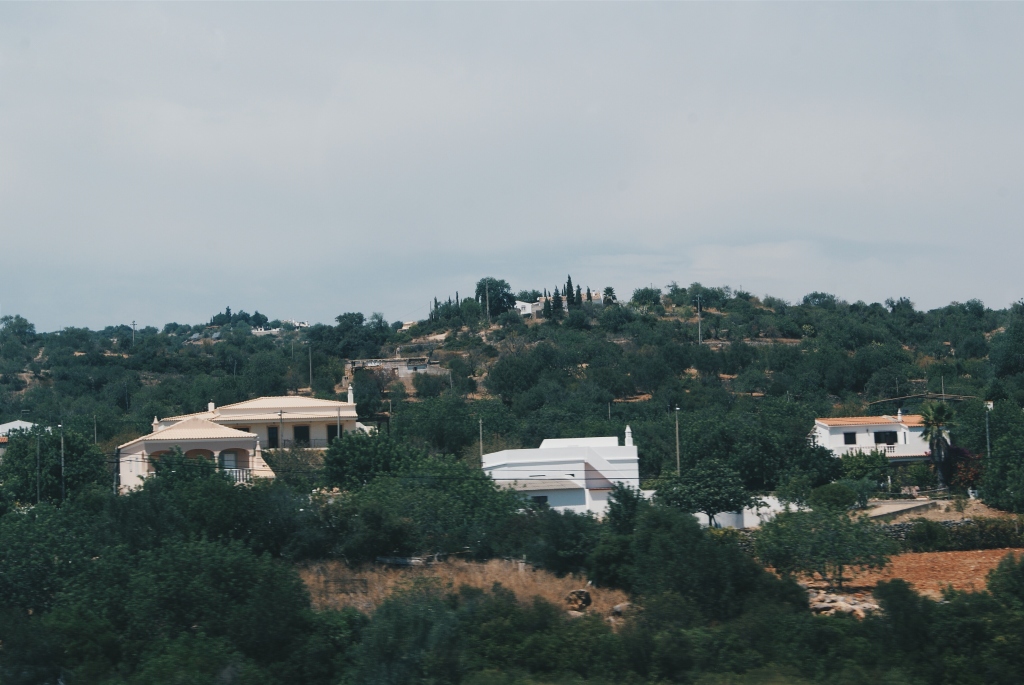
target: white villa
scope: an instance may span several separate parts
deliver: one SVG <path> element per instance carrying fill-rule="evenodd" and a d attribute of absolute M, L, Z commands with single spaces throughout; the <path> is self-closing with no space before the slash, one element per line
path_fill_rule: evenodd
<path fill-rule="evenodd" d="M 272 478 L 276 476 L 263 459 L 257 435 L 218 424 L 204 418 L 190 417 L 170 426 L 157 429 L 153 432 L 122 445 L 118 449 L 119 475 L 119 491 L 124 492 L 141 487 L 143 480 L 155 472 L 153 461 L 169 453 L 176 447 L 180 448 L 186 457 L 192 459 L 201 458 L 216 462 L 218 466 L 237 482 L 247 482 L 254 477 Z"/>
<path fill-rule="evenodd" d="M 522 316 L 531 315 L 535 317 L 542 312 L 543 306 L 543 301 L 531 302 L 527 302 L 516 300 L 515 305 L 515 310 Z"/>
<path fill-rule="evenodd" d="M 8 436 L 11 431 L 24 430 L 30 430 L 35 426 L 32 423 L 21 420 L 16 420 L 8 423 L 0 424 L 0 457 L 4 454 L 6 450 L 8 442 Z"/>
<path fill-rule="evenodd" d="M 894 416 L 818 418 L 810 435 L 813 444 L 828 448 L 838 457 L 858 451 L 866 453 L 876 450 L 885 454 L 891 462 L 923 461 L 930 458 L 930 446 L 923 436 L 923 421 L 920 415 L 903 415 L 901 411 Z"/>
<path fill-rule="evenodd" d="M 215 460 L 219 468 L 226 471 L 238 482 L 246 482 L 255 477 L 274 478 L 274 473 L 262 458 L 262 450 L 295 447 L 326 449 L 334 438 L 345 432 L 368 429 L 357 421 L 353 387 L 350 383 L 347 403 L 299 396 L 265 397 L 220 407 L 210 403 L 207 411 L 161 419 L 154 417 L 152 432 L 118 447 L 120 490 L 124 491 L 140 487 L 142 480 L 154 472 L 152 461 L 178 447 L 188 457 Z"/>
<path fill-rule="evenodd" d="M 354 401 L 354 388 L 350 383 L 347 402 L 343 402 L 299 396 L 265 397 L 218 407 L 211 402 L 206 412 L 171 417 L 160 419 L 154 418 L 154 431 L 172 426 L 188 418 L 200 418 L 245 432 L 251 432 L 258 436 L 263 447 L 269 449 L 297 447 L 326 448 L 334 438 L 344 432 L 358 430 L 356 409 Z"/>
<path fill-rule="evenodd" d="M 624 445 L 620 446 L 616 437 L 545 439 L 537 449 L 522 449 L 504 450 L 482 456 L 482 467 L 497 483 L 528 496 L 539 502 L 545 502 L 557 510 L 602 515 L 607 507 L 607 500 L 614 483 L 621 483 L 639 490 L 639 474 L 637 448 L 633 445 L 631 429 L 626 426 Z"/>

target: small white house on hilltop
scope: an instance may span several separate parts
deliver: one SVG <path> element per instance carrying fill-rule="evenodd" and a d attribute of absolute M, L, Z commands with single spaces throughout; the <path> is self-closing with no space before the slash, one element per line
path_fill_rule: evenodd
<path fill-rule="evenodd" d="M 903 415 L 901 411 L 894 416 L 818 418 L 810 435 L 813 444 L 828 448 L 837 458 L 849 453 L 878 451 L 884 453 L 892 463 L 923 461 L 930 458 L 930 446 L 924 436 L 924 427 L 921 415 Z"/>
<path fill-rule="evenodd" d="M 617 482 L 639 490 L 639 473 L 637 448 L 633 445 L 631 429 L 626 426 L 624 445 L 619 446 L 617 437 L 545 439 L 537 449 L 522 449 L 506 450 L 484 455 L 482 461 L 483 468 L 498 484 L 512 489 L 561 511 L 590 512 L 600 516 L 604 514 L 613 485 Z"/>
<path fill-rule="evenodd" d="M 543 309 L 543 304 L 541 301 L 533 302 L 527 302 L 516 300 L 515 305 L 516 311 L 522 316 L 532 315 L 536 317 Z"/>

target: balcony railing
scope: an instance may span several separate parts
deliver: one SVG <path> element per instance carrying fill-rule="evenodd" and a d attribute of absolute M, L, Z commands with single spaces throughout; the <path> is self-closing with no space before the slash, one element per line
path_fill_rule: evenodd
<path fill-rule="evenodd" d="M 329 447 L 329 442 L 324 439 L 294 440 L 289 439 L 285 439 L 283 442 L 283 448 L 325 448 Z"/>
<path fill-rule="evenodd" d="M 235 483 L 240 483 L 249 482 L 252 476 L 251 474 L 252 470 L 247 468 L 225 468 L 221 470 Z"/>
<path fill-rule="evenodd" d="M 867 454 L 873 451 L 879 452 L 891 458 L 906 458 L 921 457 L 928 454 L 927 448 L 923 448 L 920 446 L 901 444 L 890 445 L 884 444 L 874 444 L 869 446 L 861 445 L 845 445 L 838 449 L 833 450 L 838 454 L 848 454 L 860 451 Z"/>

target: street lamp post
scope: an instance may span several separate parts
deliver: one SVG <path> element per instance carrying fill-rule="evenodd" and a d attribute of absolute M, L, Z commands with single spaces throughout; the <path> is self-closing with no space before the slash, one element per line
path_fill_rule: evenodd
<path fill-rule="evenodd" d="M 680 453 L 679 432 L 679 424 L 678 420 L 679 414 L 679 407 L 675 406 L 675 431 L 676 451 L 677 473 L 677 477 L 681 475 Z"/>
<path fill-rule="evenodd" d="M 63 502 L 65 498 L 65 463 L 64 440 L 63 424 L 58 424 L 61 431 L 61 501 Z"/>

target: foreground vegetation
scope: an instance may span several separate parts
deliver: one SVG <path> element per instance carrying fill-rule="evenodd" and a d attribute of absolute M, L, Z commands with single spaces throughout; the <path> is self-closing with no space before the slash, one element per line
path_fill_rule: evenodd
<path fill-rule="evenodd" d="M 354 438 L 396 458 L 357 486 L 337 465 L 347 461 L 341 440 L 333 447 L 323 484 L 347 490 L 312 498 L 280 481 L 237 487 L 205 463 L 167 460 L 142 489 L 119 497 L 99 485 L 82 485 L 63 503 L 13 507 L 0 518 L 0 680 L 5 683 L 426 683 L 719 682 L 784 682 L 1015 683 L 1024 668 L 1024 560 L 1007 559 L 990 577 L 988 593 L 949 592 L 942 604 L 921 597 L 899 580 L 879 586 L 876 592 L 885 613 L 865 619 L 811 616 L 804 591 L 793 581 L 768 574 L 727 532 L 702 530 L 691 515 L 669 504 L 649 503 L 622 489 L 604 522 L 517 501 L 457 460 L 409 454 L 384 439 Z M 571 619 L 560 606 L 497 586 L 486 590 L 418 583 L 390 595 L 369 617 L 351 609 L 314 611 L 296 567 L 304 562 L 334 558 L 353 565 L 370 561 L 380 552 L 456 550 L 465 558 L 522 557 L 556 573 L 576 572 L 629 591 L 637 607 L 615 628 L 598 616 Z"/>

